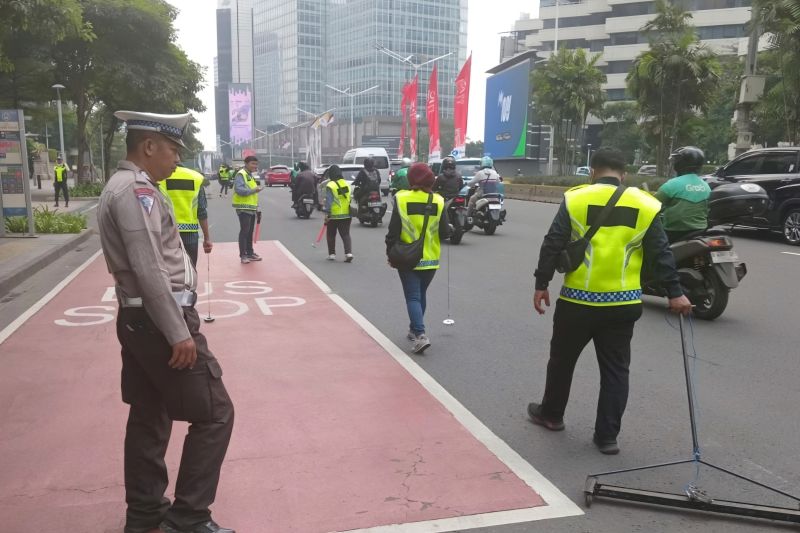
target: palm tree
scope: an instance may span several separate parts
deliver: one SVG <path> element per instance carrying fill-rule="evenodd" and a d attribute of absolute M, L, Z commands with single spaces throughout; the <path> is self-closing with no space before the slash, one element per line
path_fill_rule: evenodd
<path fill-rule="evenodd" d="M 538 117 L 543 122 L 553 124 L 554 130 L 554 152 L 559 154 L 560 174 L 565 175 L 573 164 L 577 149 L 582 143 L 577 142 L 583 133 L 584 125 L 589 114 L 599 112 L 602 108 L 606 96 L 601 86 L 606 80 L 606 76 L 596 65 L 600 54 L 589 57 L 584 49 L 569 50 L 562 48 L 550 58 L 544 67 L 536 70 L 532 73 L 533 98 Z"/>
<path fill-rule="evenodd" d="M 662 0 L 656 0 L 657 16 L 642 28 L 648 39 L 650 48 L 639 55 L 626 79 L 628 91 L 636 99 L 641 113 L 652 136 L 658 137 L 656 155 L 659 175 L 665 175 L 665 167 L 668 151 L 675 147 L 681 123 L 699 110 L 704 110 L 714 91 L 719 75 L 719 65 L 714 52 L 701 43 L 693 27 L 689 23 L 691 14 Z"/>

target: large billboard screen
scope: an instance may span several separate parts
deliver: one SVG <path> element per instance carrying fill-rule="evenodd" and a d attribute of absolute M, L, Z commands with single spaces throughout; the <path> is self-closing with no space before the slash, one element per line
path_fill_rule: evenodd
<path fill-rule="evenodd" d="M 518 64 L 488 78 L 486 93 L 484 149 L 485 154 L 495 159 L 524 158 L 526 153 L 528 108 L 530 89 L 530 59 Z"/>
<path fill-rule="evenodd" d="M 238 84 L 229 84 L 228 94 L 229 110 L 230 142 L 234 144 L 252 142 L 253 134 L 253 121 L 252 90 L 250 84 Z"/>

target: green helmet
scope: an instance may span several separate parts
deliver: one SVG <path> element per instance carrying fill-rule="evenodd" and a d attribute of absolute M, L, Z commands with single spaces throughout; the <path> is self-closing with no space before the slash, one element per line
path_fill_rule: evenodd
<path fill-rule="evenodd" d="M 493 160 L 491 157 L 485 156 L 481 159 L 480 167 L 483 168 L 493 168 L 494 164 L 493 165 Z"/>

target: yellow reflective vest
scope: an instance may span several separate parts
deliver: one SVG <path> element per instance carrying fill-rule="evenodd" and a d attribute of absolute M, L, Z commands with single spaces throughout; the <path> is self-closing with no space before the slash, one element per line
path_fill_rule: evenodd
<path fill-rule="evenodd" d="M 583 263 L 574 271 L 567 274 L 559 298 L 575 303 L 592 306 L 608 306 L 641 303 L 641 286 L 640 277 L 643 258 L 643 238 L 661 208 L 660 202 L 647 193 L 635 188 L 627 188 L 618 201 L 604 225 L 598 229 L 587 248 Z M 616 185 L 600 184 L 577 186 L 565 193 L 566 208 L 570 216 L 573 241 L 584 234 L 606 204 L 616 189 Z"/>
<path fill-rule="evenodd" d="M 54 167 L 55 177 L 56 182 L 62 182 L 66 179 L 68 168 L 65 163 L 60 165 L 56 164 Z"/>
<path fill-rule="evenodd" d="M 347 182 L 343 178 L 336 181 L 329 181 L 326 187 L 330 192 L 329 198 L 333 197 L 329 206 L 329 217 L 332 219 L 344 219 L 351 218 L 350 212 L 351 194 L 350 188 Z"/>
<path fill-rule="evenodd" d="M 234 179 L 234 193 L 232 199 L 232 205 L 235 209 L 256 212 L 258 207 L 258 195 L 256 193 L 244 196 L 240 196 L 235 190 L 235 176 Z M 241 169 L 237 172 L 236 176 L 241 174 L 244 178 L 245 183 L 248 188 L 252 190 L 257 188 L 257 182 L 245 169 Z"/>
<path fill-rule="evenodd" d="M 182 167 L 177 167 L 174 173 L 168 178 L 159 183 L 159 187 L 171 202 L 179 232 L 198 232 L 200 228 L 198 216 L 198 201 L 200 190 L 204 182 L 204 177 L 196 171 Z"/>
<path fill-rule="evenodd" d="M 405 243 L 411 243 L 418 239 L 422 231 L 429 194 L 423 191 L 413 190 L 404 190 L 396 193 L 397 210 L 401 220 L 401 240 Z M 441 247 L 439 235 L 440 220 L 444 210 L 444 198 L 435 192 L 432 199 L 432 205 L 425 237 L 422 258 L 414 270 L 430 270 L 439 268 Z"/>

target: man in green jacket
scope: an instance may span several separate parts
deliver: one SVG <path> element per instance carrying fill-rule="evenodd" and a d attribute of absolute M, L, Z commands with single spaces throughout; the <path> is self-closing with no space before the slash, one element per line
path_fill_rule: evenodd
<path fill-rule="evenodd" d="M 706 229 L 708 225 L 708 201 L 711 190 L 708 184 L 697 175 L 706 160 L 703 151 L 696 147 L 686 146 L 675 151 L 670 157 L 676 176 L 668 181 L 660 187 L 655 196 L 663 205 L 663 224 L 670 243 L 680 240 L 687 234 Z"/>

